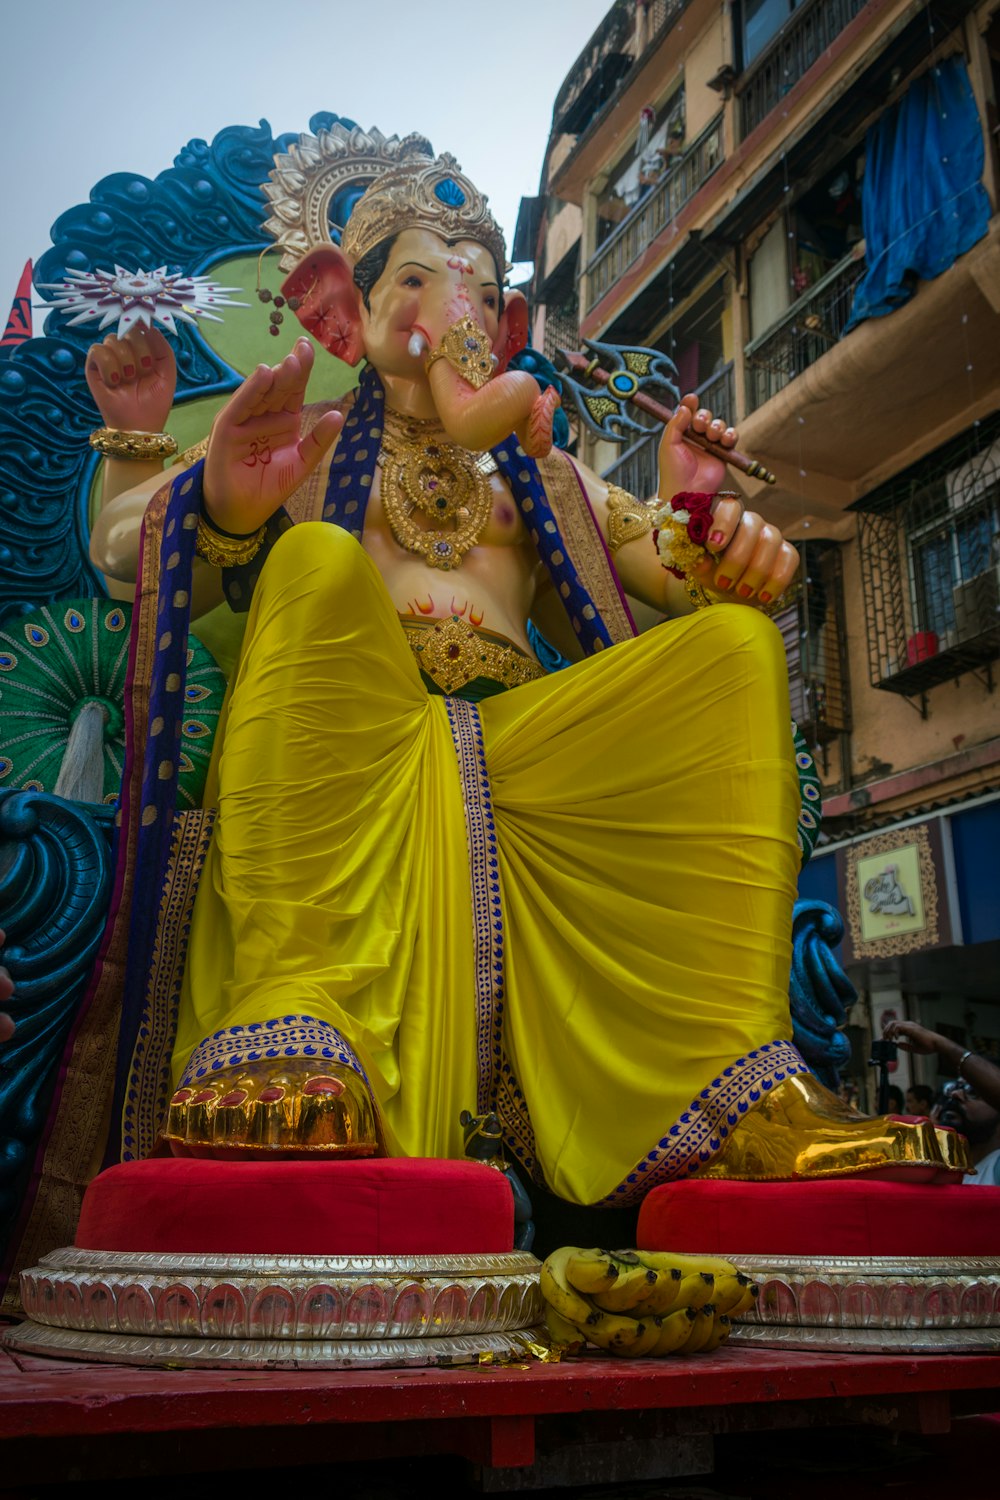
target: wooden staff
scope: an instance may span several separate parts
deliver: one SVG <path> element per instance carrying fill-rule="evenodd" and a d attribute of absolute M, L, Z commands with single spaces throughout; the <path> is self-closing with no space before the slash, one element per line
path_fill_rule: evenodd
<path fill-rule="evenodd" d="M 715 456 L 731 467 L 745 474 L 750 478 L 772 485 L 776 483 L 776 476 L 758 461 L 738 451 L 713 442 L 703 435 L 689 428 L 684 435 L 684 440 Z M 581 385 L 590 381 L 608 387 L 611 376 L 594 357 L 579 351 L 574 352 L 559 349 L 558 356 Z M 665 424 L 675 415 L 671 409 L 639 390 L 627 396 L 614 395 L 612 387 L 611 398 L 621 402 L 627 401 Z"/>

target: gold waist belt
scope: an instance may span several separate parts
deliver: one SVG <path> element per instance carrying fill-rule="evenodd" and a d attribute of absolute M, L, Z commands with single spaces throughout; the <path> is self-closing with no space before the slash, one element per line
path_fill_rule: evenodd
<path fill-rule="evenodd" d="M 447 619 L 422 619 L 411 616 L 400 616 L 404 634 L 420 668 L 445 695 L 454 694 L 476 679 L 484 678 L 510 689 L 546 675 L 545 669 L 506 637 L 477 628 L 457 615 Z"/>

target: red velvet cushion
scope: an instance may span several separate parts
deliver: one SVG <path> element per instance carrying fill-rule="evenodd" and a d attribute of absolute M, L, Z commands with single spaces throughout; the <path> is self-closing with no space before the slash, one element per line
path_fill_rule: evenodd
<path fill-rule="evenodd" d="M 809 1183 L 753 1183 L 691 1180 L 654 1189 L 642 1203 L 637 1234 L 639 1248 L 726 1254 L 888 1256 L 925 1255 L 1000 1256 L 1000 1188 L 957 1186 L 927 1186 L 848 1179 Z"/>
<path fill-rule="evenodd" d="M 245 1253 L 303 1255 L 381 1254 L 388 1255 L 465 1254 L 511 1251 L 513 1240 L 513 1197 L 509 1182 L 500 1172 L 475 1162 L 414 1159 L 375 1159 L 336 1161 L 233 1162 L 164 1158 L 117 1165 L 100 1174 L 87 1188 L 75 1241 L 77 1248 L 165 1253 Z"/>

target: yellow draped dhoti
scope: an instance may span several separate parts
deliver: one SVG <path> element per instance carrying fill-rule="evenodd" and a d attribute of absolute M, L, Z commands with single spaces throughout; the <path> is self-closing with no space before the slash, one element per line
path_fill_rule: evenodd
<path fill-rule="evenodd" d="M 206 1035 L 277 1017 L 310 1016 L 334 1025 L 361 1058 L 398 1152 L 415 1155 L 461 1155 L 460 1111 L 481 1103 L 483 1079 L 521 1158 L 568 1200 L 590 1204 L 684 1168 L 673 1142 L 697 1143 L 699 1098 L 716 1107 L 704 1140 L 717 1131 L 788 1063 L 790 930 L 799 854 L 795 836 L 798 799 L 790 733 L 785 659 L 775 626 L 750 609 L 724 605 L 673 621 L 558 673 L 470 706 L 428 695 L 381 577 L 358 543 L 334 525 L 297 525 L 277 542 L 256 586 L 243 649 L 220 724 L 206 798 L 220 813 L 196 902 L 174 1060 L 175 1079 Z M 500 886 L 497 911 L 469 863 L 474 844 L 471 807 L 486 841 L 483 868 Z M 497 1003 L 490 1018 L 482 1016 L 483 963 Z"/>

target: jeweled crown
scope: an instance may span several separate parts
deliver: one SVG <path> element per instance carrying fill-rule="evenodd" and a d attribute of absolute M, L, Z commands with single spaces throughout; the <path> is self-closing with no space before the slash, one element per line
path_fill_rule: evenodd
<path fill-rule="evenodd" d="M 470 239 L 491 251 L 501 280 L 506 271 L 506 251 L 502 232 L 489 210 L 487 199 L 462 172 L 455 158 L 446 153 L 430 163 L 415 161 L 395 166 L 382 174 L 366 191 L 354 206 L 342 235 L 342 249 L 356 263 L 379 243 L 405 229 L 425 228 L 449 240 Z"/>

